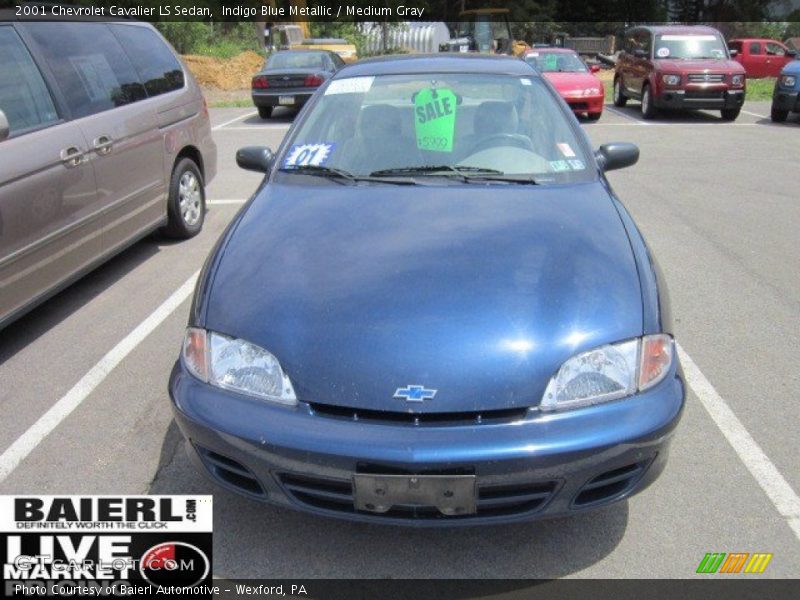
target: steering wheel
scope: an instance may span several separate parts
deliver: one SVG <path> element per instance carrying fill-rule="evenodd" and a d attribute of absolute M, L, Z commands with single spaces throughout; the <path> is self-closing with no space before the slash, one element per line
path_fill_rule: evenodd
<path fill-rule="evenodd" d="M 512 146 L 517 147 L 531 151 L 534 151 L 533 145 L 530 139 L 526 136 L 520 134 L 506 133 L 497 133 L 484 138 L 474 145 L 469 154 L 474 154 L 480 151 L 491 147 L 506 146 Z"/>

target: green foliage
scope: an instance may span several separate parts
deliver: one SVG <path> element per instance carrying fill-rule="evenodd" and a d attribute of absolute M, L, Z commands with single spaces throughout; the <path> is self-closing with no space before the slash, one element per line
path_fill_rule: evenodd
<path fill-rule="evenodd" d="M 248 50 L 259 52 L 263 51 L 256 27 L 250 22 L 211 23 L 195 22 L 162 22 L 155 25 L 175 48 L 180 54 L 197 54 L 225 58 L 230 58 Z"/>

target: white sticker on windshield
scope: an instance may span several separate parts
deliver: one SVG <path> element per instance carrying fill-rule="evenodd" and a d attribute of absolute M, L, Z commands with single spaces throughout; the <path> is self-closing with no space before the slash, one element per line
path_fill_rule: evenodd
<path fill-rule="evenodd" d="M 661 35 L 660 39 L 664 41 L 713 41 L 717 40 L 716 36 L 712 35 L 705 35 L 685 34 L 681 35 L 671 34 Z"/>
<path fill-rule="evenodd" d="M 521 78 L 521 84 L 526 86 L 530 86 L 532 85 L 532 81 L 530 79 L 526 78 Z"/>
<path fill-rule="evenodd" d="M 321 144 L 302 144 L 292 146 L 287 153 L 283 165 L 284 167 L 313 165 L 311 166 L 319 166 L 324 165 L 336 145 L 334 144 L 319 143 Z"/>
<path fill-rule="evenodd" d="M 578 159 L 575 159 L 567 161 L 571 167 L 575 170 L 583 170 L 585 167 L 584 163 L 580 160 Z"/>
<path fill-rule="evenodd" d="M 557 172 L 561 172 L 570 170 L 570 166 L 566 161 L 562 160 L 556 161 L 550 161 L 550 165 L 553 171 Z"/>
<path fill-rule="evenodd" d="M 325 95 L 367 93 L 371 88 L 374 78 L 370 76 L 368 77 L 355 77 L 336 80 L 332 81 L 325 91 Z"/>
<path fill-rule="evenodd" d="M 571 147 L 568 143 L 558 143 L 556 144 L 562 155 L 568 158 L 574 158 L 576 155 Z"/>
<path fill-rule="evenodd" d="M 670 49 L 667 47 L 659 47 L 656 53 L 657 57 L 661 58 L 665 58 L 669 56 L 670 54 Z"/>

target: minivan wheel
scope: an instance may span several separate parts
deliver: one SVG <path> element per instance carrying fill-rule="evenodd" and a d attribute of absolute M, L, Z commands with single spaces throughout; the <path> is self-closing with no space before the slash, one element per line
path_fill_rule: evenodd
<path fill-rule="evenodd" d="M 182 239 L 190 238 L 198 234 L 202 228 L 205 215 L 205 193 L 202 176 L 198 167 L 192 159 L 184 158 L 179 161 L 173 171 L 170 186 L 168 204 L 168 224 L 161 230 L 164 234 L 170 237 Z"/>
<path fill-rule="evenodd" d="M 614 105 L 621 108 L 626 106 L 627 102 L 627 98 L 622 91 L 621 78 L 619 77 L 614 80 L 613 93 L 613 99 Z"/>
<path fill-rule="evenodd" d="M 789 111 L 776 108 L 771 108 L 771 119 L 773 122 L 780 123 L 784 122 L 788 119 Z"/>
<path fill-rule="evenodd" d="M 645 85 L 642 92 L 641 105 L 641 111 L 643 118 L 648 119 L 653 119 L 656 115 L 656 110 L 653 104 L 651 91 L 649 85 Z"/>
<path fill-rule="evenodd" d="M 721 115 L 722 119 L 726 121 L 735 121 L 738 117 L 740 113 L 740 109 L 738 107 L 733 109 L 721 109 Z"/>
<path fill-rule="evenodd" d="M 273 111 L 273 107 L 269 106 L 264 107 L 262 106 L 263 107 L 258 107 L 258 113 L 260 118 L 263 119 L 269 119 L 271 116 Z"/>

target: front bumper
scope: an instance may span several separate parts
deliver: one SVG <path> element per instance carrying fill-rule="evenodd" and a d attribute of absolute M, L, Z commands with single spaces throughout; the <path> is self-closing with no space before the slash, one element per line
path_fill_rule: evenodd
<path fill-rule="evenodd" d="M 745 100 L 745 90 L 707 89 L 686 89 L 663 89 L 660 95 L 654 97 L 654 103 L 657 108 L 664 109 L 703 109 L 712 110 L 741 108 Z"/>
<path fill-rule="evenodd" d="M 585 113 L 592 114 L 598 114 L 602 113 L 605 99 L 603 95 L 598 96 L 582 97 L 566 97 L 564 98 L 572 111 L 577 114 L 581 114 Z"/>
<path fill-rule="evenodd" d="M 266 92 L 258 91 L 251 91 L 252 100 L 256 107 L 268 107 L 287 106 L 302 107 L 311 97 L 316 89 L 302 88 L 287 88 L 279 90 Z M 287 99 L 291 98 L 292 102 L 281 102 L 281 98 Z"/>
<path fill-rule="evenodd" d="M 772 108 L 780 110 L 786 110 L 792 112 L 800 112 L 800 91 L 787 91 L 778 89 L 774 92 Z"/>
<path fill-rule="evenodd" d="M 224 487 L 252 498 L 317 514 L 356 520 L 422 526 L 508 522 L 572 514 L 611 503 L 640 492 L 656 479 L 665 466 L 670 437 L 681 416 L 685 397 L 685 386 L 676 366 L 666 379 L 651 390 L 628 399 L 561 413 L 528 412 L 528 416 L 515 422 L 419 425 L 361 421 L 318 414 L 305 402 L 289 409 L 212 387 L 193 378 L 178 361 L 168 382 L 176 420 L 187 441 L 187 448 L 195 465 Z M 432 507 L 399 507 L 383 514 L 354 510 L 353 479 L 354 473 L 439 475 L 470 474 L 477 478 L 477 514 L 445 517 Z"/>

